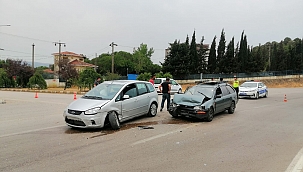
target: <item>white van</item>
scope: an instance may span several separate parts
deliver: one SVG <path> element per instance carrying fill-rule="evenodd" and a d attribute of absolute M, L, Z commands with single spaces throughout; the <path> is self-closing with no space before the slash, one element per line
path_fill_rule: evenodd
<path fill-rule="evenodd" d="M 178 94 L 182 93 L 182 89 L 181 85 L 177 83 L 174 79 L 170 79 L 171 87 L 171 92 L 172 94 L 176 93 L 180 93 Z M 156 78 L 154 81 L 154 86 L 158 93 L 160 93 L 159 87 L 161 84 L 162 83 L 166 81 L 166 78 Z"/>

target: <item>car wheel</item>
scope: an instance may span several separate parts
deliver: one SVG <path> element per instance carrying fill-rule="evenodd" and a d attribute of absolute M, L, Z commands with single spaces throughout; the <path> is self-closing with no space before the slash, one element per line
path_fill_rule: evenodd
<path fill-rule="evenodd" d="M 229 115 L 230 114 L 233 114 L 235 110 L 235 103 L 233 100 L 228 110 Z"/>
<path fill-rule="evenodd" d="M 267 98 L 268 96 L 268 92 L 267 90 L 264 97 Z"/>
<path fill-rule="evenodd" d="M 151 117 L 153 117 L 157 115 L 157 105 L 154 103 L 152 103 L 149 109 L 149 111 L 147 115 Z"/>
<path fill-rule="evenodd" d="M 182 93 L 182 89 L 179 89 L 178 92 L 178 94 L 181 94 Z"/>
<path fill-rule="evenodd" d="M 120 129 L 120 123 L 116 113 L 113 111 L 108 114 L 109 118 L 109 122 L 111 126 L 114 130 Z"/>
<path fill-rule="evenodd" d="M 178 116 L 179 116 L 177 111 L 176 110 L 174 111 L 169 111 L 169 112 L 172 116 L 174 118 L 178 118 Z"/>
<path fill-rule="evenodd" d="M 206 119 L 207 122 L 211 122 L 213 119 L 214 115 L 214 111 L 212 107 L 211 107 L 209 111 L 208 110 L 208 115 Z"/>
<path fill-rule="evenodd" d="M 257 91 L 256 96 L 255 98 L 258 99 L 259 97 L 259 93 Z"/>

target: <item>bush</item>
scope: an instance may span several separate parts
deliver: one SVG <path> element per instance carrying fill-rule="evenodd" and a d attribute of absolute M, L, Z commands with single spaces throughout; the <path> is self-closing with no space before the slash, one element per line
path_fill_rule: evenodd
<path fill-rule="evenodd" d="M 112 80 L 116 80 L 120 79 L 121 76 L 119 74 L 111 73 L 108 72 L 105 77 L 105 80 L 109 81 Z"/>
<path fill-rule="evenodd" d="M 143 72 L 145 73 L 140 73 L 142 74 L 138 75 L 137 80 L 145 81 L 149 81 L 150 77 L 151 79 L 152 74 L 148 72 L 149 73 Z"/>
<path fill-rule="evenodd" d="M 162 73 L 164 72 L 158 72 L 160 73 L 156 73 L 156 78 L 168 78 L 166 77 L 170 78 L 173 78 L 173 76 L 168 72 L 164 74 Z"/>
<path fill-rule="evenodd" d="M 27 82 L 28 88 L 32 88 L 30 89 L 34 88 L 43 89 L 47 89 L 47 85 L 46 82 L 42 76 L 42 75 L 37 72 L 38 73 L 36 73 L 31 77 L 30 78 L 28 84 Z"/>

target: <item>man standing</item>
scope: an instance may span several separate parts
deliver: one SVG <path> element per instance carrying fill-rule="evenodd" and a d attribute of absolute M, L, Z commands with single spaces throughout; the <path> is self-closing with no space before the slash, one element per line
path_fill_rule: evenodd
<path fill-rule="evenodd" d="M 238 82 L 237 77 L 234 77 L 233 87 L 236 91 L 238 97 L 239 91 L 239 80 Z"/>
<path fill-rule="evenodd" d="M 149 81 L 151 83 L 154 85 L 154 81 L 156 76 L 153 74 Z"/>
<path fill-rule="evenodd" d="M 99 77 L 95 80 L 94 85 L 95 88 L 99 83 L 100 85 L 101 78 Z"/>
<path fill-rule="evenodd" d="M 170 96 L 171 86 L 170 79 L 168 78 L 166 78 L 166 81 L 162 83 L 161 84 L 159 87 L 159 89 L 162 94 L 162 98 L 161 107 L 160 111 L 162 111 L 164 106 L 165 101 L 167 100 L 167 109 L 169 108 L 170 102 Z"/>

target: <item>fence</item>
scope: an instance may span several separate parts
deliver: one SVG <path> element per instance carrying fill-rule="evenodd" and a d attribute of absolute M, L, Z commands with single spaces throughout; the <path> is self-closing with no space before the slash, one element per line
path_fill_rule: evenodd
<path fill-rule="evenodd" d="M 243 78 L 262 77 L 278 76 L 295 75 L 301 75 L 303 74 L 303 70 L 295 71 L 297 70 L 286 70 L 284 71 L 271 71 L 263 72 L 245 73 L 240 73 L 222 74 L 224 73 L 218 74 L 196 74 L 188 75 L 184 77 L 180 78 L 182 77 L 174 76 L 175 81 L 176 80 L 189 80 L 206 79 L 213 79 L 211 78 L 217 79 L 221 77 L 224 78 L 232 78 L 236 76 L 238 78 Z"/>

